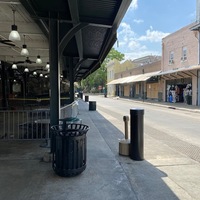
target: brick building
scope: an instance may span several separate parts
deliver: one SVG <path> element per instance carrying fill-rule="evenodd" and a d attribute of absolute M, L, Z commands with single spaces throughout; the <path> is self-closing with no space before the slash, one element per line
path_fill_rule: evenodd
<path fill-rule="evenodd" d="M 192 31 L 193 26 L 194 28 L 195 23 L 188 25 L 162 39 L 162 55 L 161 68 L 162 72 L 160 74 L 160 85 L 162 89 L 162 95 L 163 101 L 176 102 L 185 102 L 189 104 L 199 105 L 198 97 L 199 91 L 198 83 L 199 79 L 198 73 L 200 68 L 198 59 L 199 55 L 198 48 L 198 31 Z"/>

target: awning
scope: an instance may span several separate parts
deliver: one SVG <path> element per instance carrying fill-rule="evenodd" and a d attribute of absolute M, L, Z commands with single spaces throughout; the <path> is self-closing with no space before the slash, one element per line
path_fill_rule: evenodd
<path fill-rule="evenodd" d="M 132 80 L 133 80 L 139 76 L 141 75 L 133 75 L 135 76 L 131 76 L 117 79 L 110 81 L 112 82 L 107 83 L 107 85 L 116 84 L 123 84 L 132 82 Z"/>
<path fill-rule="evenodd" d="M 117 79 L 113 80 L 108 83 L 107 84 L 107 85 L 116 84 L 122 84 L 134 82 L 146 81 L 147 80 L 153 76 L 157 76 L 160 72 L 161 71 L 157 71 L 155 72 L 147 73 L 143 74 L 135 75 L 127 77 Z"/>
<path fill-rule="evenodd" d="M 20 66 L 26 66 L 32 68 L 32 70 L 38 69 L 38 64 L 34 62 L 29 62 L 34 60 L 39 55 L 41 56 L 43 63 L 51 62 L 50 58 L 52 57 L 49 52 L 49 47 L 54 52 L 59 52 L 58 58 L 59 62 L 60 71 L 64 73 L 64 79 L 69 80 L 72 73 L 73 75 L 73 81 L 79 81 L 84 79 L 99 68 L 109 52 L 117 40 L 117 30 L 132 0 L 106 0 L 102 1 L 96 0 L 51 0 L 47 1 L 43 0 L 0 0 L 0 28 L 1 32 L 0 37 L 0 61 L 8 63 L 11 67 L 12 63 L 17 61 Z M 12 10 L 15 11 L 15 19 L 21 35 L 26 35 L 26 44 L 30 53 L 29 57 L 30 61 L 27 61 L 26 57 L 22 57 L 19 52 L 20 48 L 25 42 L 23 38 L 19 41 L 15 42 L 7 40 L 10 32 L 10 27 L 13 23 Z M 55 47 L 50 47 L 51 42 L 58 42 L 59 49 L 55 49 Z M 52 36 L 51 33 L 57 34 L 55 27 L 59 28 L 59 36 Z M 50 26 L 54 24 L 54 29 Z"/>
<path fill-rule="evenodd" d="M 138 82 L 145 81 L 154 76 L 160 75 L 158 74 L 162 71 L 157 71 L 155 72 L 148 73 L 132 76 L 134 77 L 127 82 L 127 83 L 136 82 Z"/>
<path fill-rule="evenodd" d="M 107 84 L 107 85 L 118 84 L 122 83 L 125 79 L 126 78 L 127 78 L 126 76 L 125 78 L 121 78 L 115 79 L 111 81 L 108 83 Z"/>
<path fill-rule="evenodd" d="M 128 77 L 126 84 L 127 83 L 135 82 L 135 80 L 139 78 L 142 74 L 138 74 L 140 75 L 135 75 Z"/>
<path fill-rule="evenodd" d="M 188 66 L 175 69 L 162 72 L 157 75 L 161 76 L 159 75 L 164 75 L 176 73 L 181 72 L 192 70 L 195 70 L 200 69 L 200 65 L 191 65 L 193 66 Z"/>

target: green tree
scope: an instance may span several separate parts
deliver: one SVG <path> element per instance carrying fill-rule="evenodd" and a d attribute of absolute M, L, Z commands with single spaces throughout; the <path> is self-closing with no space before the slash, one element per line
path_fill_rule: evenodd
<path fill-rule="evenodd" d="M 109 61 L 115 59 L 119 61 L 122 61 L 124 58 L 124 54 L 123 54 L 119 52 L 113 48 L 112 48 L 102 64 L 101 63 L 101 67 L 94 72 L 81 82 L 82 88 L 84 91 L 89 92 L 98 92 L 98 86 L 102 86 L 102 88 L 106 88 L 107 78 L 107 70 L 106 66 Z"/>

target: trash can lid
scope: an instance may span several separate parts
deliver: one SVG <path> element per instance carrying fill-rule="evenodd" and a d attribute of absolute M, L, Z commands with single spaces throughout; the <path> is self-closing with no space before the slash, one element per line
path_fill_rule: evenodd
<path fill-rule="evenodd" d="M 84 134 L 86 134 L 89 129 L 89 126 L 82 124 L 68 124 L 64 126 L 62 125 L 56 125 L 51 127 L 51 131 L 52 130 L 54 134 L 62 136 L 69 136 L 71 137 L 80 136 Z"/>

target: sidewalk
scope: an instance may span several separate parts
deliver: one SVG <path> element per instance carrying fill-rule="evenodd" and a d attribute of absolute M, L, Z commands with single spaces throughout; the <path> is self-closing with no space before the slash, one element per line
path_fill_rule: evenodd
<path fill-rule="evenodd" d="M 142 103 L 140 102 L 142 102 L 146 104 L 149 104 L 158 106 L 167 107 L 173 109 L 185 110 L 193 112 L 200 112 L 200 106 L 189 105 L 185 103 L 178 103 L 180 102 L 173 103 L 160 101 L 147 99 L 143 100 L 144 99 L 135 99 L 123 98 L 119 98 L 122 100 L 128 100 L 138 102 Z"/>
<path fill-rule="evenodd" d="M 127 157 L 119 155 L 118 150 L 119 140 L 125 137 L 123 134 L 97 111 L 88 111 L 88 103 L 79 99 L 79 115 L 78 117 L 82 119 L 83 123 L 89 125 L 90 129 L 87 134 L 87 165 L 86 170 L 79 175 L 71 178 L 58 177 L 53 171 L 50 163 L 42 162 L 41 158 L 48 149 L 38 147 L 42 141 L 0 141 L 0 199 L 19 200 L 108 200 L 158 200 L 197 199 L 200 194 L 200 183 L 199 179 L 200 169 L 199 163 L 173 150 L 167 146 L 149 136 L 145 136 L 145 161 L 134 161 Z M 192 177 L 188 170 L 192 171 Z"/>

